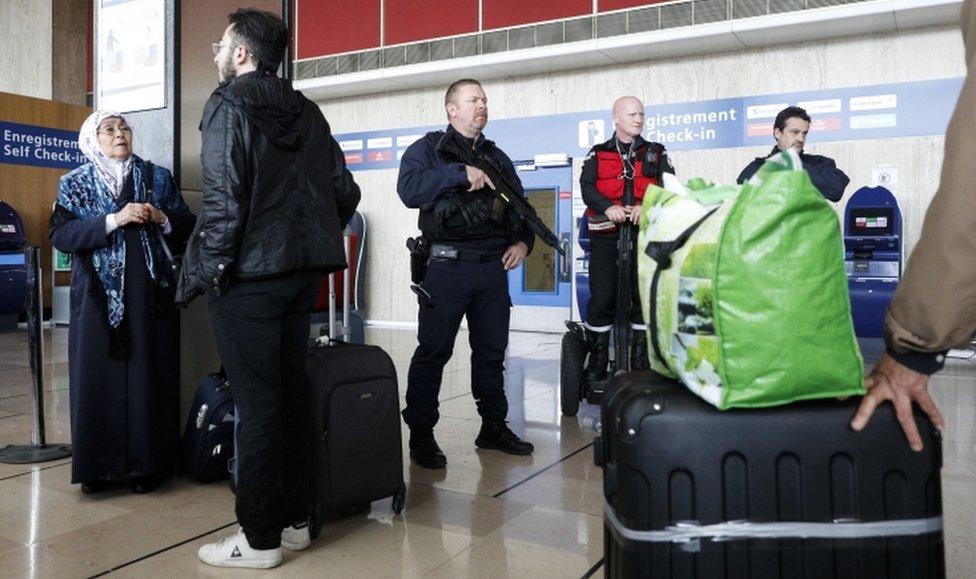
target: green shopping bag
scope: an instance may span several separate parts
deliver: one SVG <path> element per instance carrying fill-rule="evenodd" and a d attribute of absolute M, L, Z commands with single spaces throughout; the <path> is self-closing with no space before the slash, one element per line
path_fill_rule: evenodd
<path fill-rule="evenodd" d="M 638 263 L 641 301 L 648 332 L 649 358 L 654 371 L 681 380 L 689 389 L 720 409 L 771 406 L 806 399 L 862 394 L 863 363 L 855 337 L 843 259 L 844 251 L 837 215 L 812 184 L 796 153 L 789 151 L 773 157 L 743 186 L 711 186 L 697 179 L 684 186 L 668 183 L 668 190 L 651 185 L 644 197 L 638 244 Z"/>

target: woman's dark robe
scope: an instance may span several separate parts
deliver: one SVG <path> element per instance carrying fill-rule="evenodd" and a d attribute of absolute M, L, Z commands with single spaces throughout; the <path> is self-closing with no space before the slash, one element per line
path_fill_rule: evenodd
<path fill-rule="evenodd" d="M 114 343 L 107 319 L 104 289 L 91 263 L 89 250 L 110 244 L 105 232 L 105 215 L 87 219 L 71 219 L 52 226 L 50 240 L 61 251 L 73 253 L 69 339 L 69 382 L 73 455 L 72 483 L 80 483 L 104 477 L 153 475 L 172 471 L 178 458 L 179 432 L 179 323 L 170 293 L 157 288 L 148 271 L 138 232 L 144 226 L 130 224 L 120 229 L 125 234 L 124 319 Z M 167 214 L 173 231 L 165 237 L 171 246 L 183 245 L 196 220 L 188 209 Z M 130 174 L 117 202 L 118 210 L 134 199 L 133 179 Z M 121 358 L 110 356 L 113 346 L 116 352 Z"/>

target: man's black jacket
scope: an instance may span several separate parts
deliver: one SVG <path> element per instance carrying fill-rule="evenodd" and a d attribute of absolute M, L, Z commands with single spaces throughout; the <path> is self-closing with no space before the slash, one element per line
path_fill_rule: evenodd
<path fill-rule="evenodd" d="M 811 155 L 801 152 L 800 157 L 803 167 L 807 172 L 813 184 L 825 198 L 833 202 L 839 201 L 843 196 L 845 190 L 850 181 L 849 177 L 837 167 L 834 161 L 828 157 L 816 155 Z M 742 171 L 737 179 L 737 183 L 742 184 L 753 176 L 768 158 L 781 152 L 778 147 L 773 147 L 771 153 L 765 157 L 758 157 Z"/>
<path fill-rule="evenodd" d="M 260 71 L 241 75 L 215 90 L 206 104 L 200 127 L 202 135 L 203 207 L 187 249 L 176 301 L 187 302 L 201 291 L 219 294 L 234 280 L 257 280 L 300 271 L 335 271 L 347 266 L 340 233 L 354 212 L 360 198 L 359 188 L 346 168 L 344 156 L 319 108 L 291 87 L 291 82 Z"/>

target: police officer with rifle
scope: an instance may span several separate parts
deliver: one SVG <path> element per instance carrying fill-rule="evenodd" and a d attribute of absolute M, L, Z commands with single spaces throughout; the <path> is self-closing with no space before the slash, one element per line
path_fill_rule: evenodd
<path fill-rule="evenodd" d="M 536 234 L 546 243 L 558 245 L 556 237 L 547 229 L 524 198 L 524 193 L 510 158 L 481 134 L 488 120 L 487 98 L 478 80 L 462 79 L 452 84 L 444 95 L 449 124 L 445 131 L 431 132 L 407 148 L 401 160 L 397 192 L 407 207 L 420 209 L 419 225 L 424 237 L 407 241 L 411 252 L 413 287 L 419 302 L 418 346 L 410 363 L 404 420 L 410 429 L 409 454 L 418 467 L 445 468 L 446 460 L 432 433 L 439 417 L 438 399 L 444 367 L 451 357 L 456 335 L 463 317 L 467 317 L 472 356 L 471 387 L 482 422 L 475 446 L 517 455 L 532 454 L 534 445 L 519 438 L 507 425 L 508 404 L 504 390 L 504 361 L 508 338 L 511 302 L 506 271 L 518 267 L 532 248 Z"/>

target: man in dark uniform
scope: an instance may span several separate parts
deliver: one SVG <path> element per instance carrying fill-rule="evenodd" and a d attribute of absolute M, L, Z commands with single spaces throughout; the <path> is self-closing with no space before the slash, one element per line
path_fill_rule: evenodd
<path fill-rule="evenodd" d="M 503 376 L 511 306 L 506 272 L 519 266 L 533 247 L 534 235 L 512 211 L 495 202 L 490 190 L 496 187 L 486 173 L 465 161 L 477 157 L 491 164 L 524 194 L 510 158 L 481 134 L 488 120 L 487 98 L 478 80 L 464 79 L 453 83 L 446 92 L 445 103 L 449 124 L 445 132 L 432 132 L 410 146 L 402 156 L 397 191 L 406 206 L 420 209 L 419 226 L 431 247 L 431 259 L 423 282 L 417 289 L 419 300 L 418 346 L 410 363 L 404 420 L 410 428 L 410 456 L 420 467 L 445 468 L 447 459 L 435 441 L 433 430 L 439 418 L 438 399 L 444 366 L 449 361 L 462 317 L 467 317 L 472 356 L 471 389 L 484 424 L 475 442 L 477 447 L 521 455 L 531 454 L 534 445 L 519 439 L 506 425 L 508 409 Z"/>
<path fill-rule="evenodd" d="M 617 301 L 618 228 L 627 223 L 635 225 L 639 222 L 642 199 L 648 186 L 659 183 L 662 172 L 674 173 L 663 144 L 646 142 L 641 136 L 644 128 L 644 106 L 636 97 L 626 96 L 616 100 L 613 106 L 614 137 L 604 143 L 596 145 L 589 152 L 583 165 L 580 180 L 582 197 L 587 207 L 585 215 L 591 236 L 591 251 L 589 263 L 589 285 L 591 293 L 584 325 L 590 346 L 590 353 L 585 375 L 590 382 L 606 378 L 610 334 L 616 317 Z M 631 370 L 648 369 L 646 333 L 639 300 L 635 249 L 637 238 L 636 232 L 631 238 L 632 257 L 630 318 L 632 331 L 631 346 Z"/>
<path fill-rule="evenodd" d="M 768 156 L 755 159 L 742 171 L 737 179 L 737 183 L 741 184 L 750 179 L 768 158 L 791 148 L 799 153 L 803 167 L 809 175 L 813 184 L 825 198 L 835 203 L 841 199 L 850 180 L 848 176 L 836 166 L 835 162 L 828 157 L 804 153 L 805 142 L 810 129 L 811 118 L 803 108 L 791 106 L 780 111 L 775 119 L 773 133 L 777 143 Z"/>

